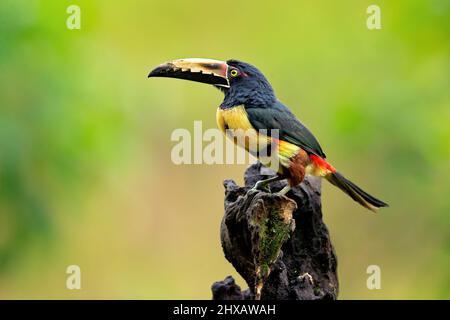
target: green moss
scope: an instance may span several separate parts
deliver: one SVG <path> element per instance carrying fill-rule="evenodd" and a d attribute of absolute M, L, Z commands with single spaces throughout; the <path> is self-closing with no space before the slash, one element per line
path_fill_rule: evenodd
<path fill-rule="evenodd" d="M 285 221 L 285 219 L 279 210 L 271 210 L 268 215 L 268 216 L 261 220 L 259 224 L 260 230 L 259 238 L 260 252 L 259 263 L 261 272 L 260 276 L 263 278 L 267 277 L 270 271 L 270 267 L 278 257 L 282 244 L 289 238 L 290 232 L 290 223 Z"/>
<path fill-rule="evenodd" d="M 321 290 L 320 287 L 314 287 L 313 291 L 315 296 L 319 296 L 321 294 Z"/>

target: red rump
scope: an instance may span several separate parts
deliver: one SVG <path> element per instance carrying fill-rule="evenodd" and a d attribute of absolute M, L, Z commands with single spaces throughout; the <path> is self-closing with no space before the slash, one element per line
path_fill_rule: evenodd
<path fill-rule="evenodd" d="M 323 169 L 325 169 L 331 172 L 336 172 L 335 168 L 329 164 L 326 160 L 316 155 L 312 154 L 308 156 L 310 159 L 316 167 Z"/>

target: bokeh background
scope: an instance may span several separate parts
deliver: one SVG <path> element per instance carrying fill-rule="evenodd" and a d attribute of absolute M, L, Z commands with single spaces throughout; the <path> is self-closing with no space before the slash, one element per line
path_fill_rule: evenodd
<path fill-rule="evenodd" d="M 65 298 L 210 299 L 210 284 L 232 274 L 242 286 L 246 286 L 223 256 L 219 240 L 219 226 L 223 211 L 223 179 L 232 178 L 241 183 L 244 165 L 174 165 L 170 159 L 170 133 L 178 127 L 192 130 L 194 120 L 203 120 L 203 128 L 215 128 L 215 110 L 222 98 L 220 92 L 204 85 L 168 79 L 146 79 L 151 68 L 167 60 L 186 57 L 235 58 L 255 64 L 269 77 L 278 95 L 315 133 L 332 163 L 354 181 L 392 205 L 374 216 L 331 186 L 324 184 L 323 197 L 324 216 L 339 256 L 340 299 L 450 299 L 450 47 L 450 2 L 446 0 L 352 1 L 212 1 L 2 0 L 0 4 L 0 298 Z M 66 290 L 66 267 L 74 263 L 82 267 L 82 290 Z M 366 267 L 373 264 L 382 267 L 382 290 L 366 289 Z M 381 7 L 382 30 L 367 30 L 367 7 L 374 3 Z M 81 30 L 66 29 L 67 7 L 73 3 L 81 7 Z"/>

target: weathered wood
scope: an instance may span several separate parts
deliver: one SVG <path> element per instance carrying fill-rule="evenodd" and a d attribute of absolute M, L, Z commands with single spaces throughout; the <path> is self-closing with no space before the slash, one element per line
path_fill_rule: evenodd
<path fill-rule="evenodd" d="M 245 280 L 249 288 L 243 292 L 230 275 L 223 281 L 215 282 L 212 287 L 213 299 L 217 300 L 268 299 L 296 299 L 303 300 L 326 299 L 336 299 L 338 293 L 337 260 L 327 228 L 322 219 L 320 192 L 321 184 L 320 179 L 308 176 L 303 183 L 288 193 L 286 197 L 266 192 L 251 190 L 255 182 L 273 175 L 272 171 L 257 163 L 248 168 L 245 174 L 245 187 L 241 187 L 231 180 L 225 180 L 225 212 L 221 226 L 221 240 L 225 257 Z M 271 184 L 271 192 L 277 192 L 286 185 L 285 180 Z"/>

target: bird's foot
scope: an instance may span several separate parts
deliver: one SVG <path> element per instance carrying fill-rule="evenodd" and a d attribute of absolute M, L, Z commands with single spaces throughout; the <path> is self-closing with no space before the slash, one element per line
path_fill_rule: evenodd
<path fill-rule="evenodd" d="M 254 186 L 251 190 L 258 191 L 263 191 L 269 193 L 271 192 L 269 185 L 269 183 L 264 180 L 260 180 L 262 181 L 257 181 Z"/>
<path fill-rule="evenodd" d="M 282 189 L 278 192 L 276 194 L 281 196 L 285 196 L 287 193 L 288 192 L 290 191 L 292 187 L 289 184 L 287 185 Z"/>
<path fill-rule="evenodd" d="M 254 188 L 253 186 L 252 190 L 264 191 L 270 193 L 271 191 L 269 187 L 269 185 L 272 181 L 273 182 L 283 179 L 281 177 L 277 175 L 267 179 L 258 181 L 256 182 Z"/>

